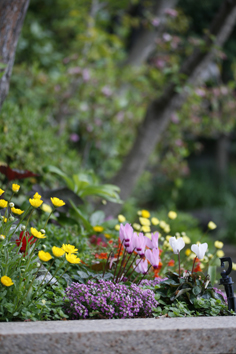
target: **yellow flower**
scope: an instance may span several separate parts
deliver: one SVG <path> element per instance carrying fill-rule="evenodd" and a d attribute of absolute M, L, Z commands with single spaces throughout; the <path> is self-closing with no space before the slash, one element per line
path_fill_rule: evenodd
<path fill-rule="evenodd" d="M 141 213 L 142 217 L 145 218 L 149 218 L 150 216 L 150 212 L 146 210 L 142 210 Z"/>
<path fill-rule="evenodd" d="M 208 224 L 208 228 L 211 230 L 213 230 L 218 226 L 212 221 L 211 220 Z"/>
<path fill-rule="evenodd" d="M 120 230 L 120 225 L 118 224 L 116 225 L 115 226 L 115 230 L 118 231 Z"/>
<path fill-rule="evenodd" d="M 65 251 L 61 248 L 54 246 L 52 248 L 53 255 L 56 257 L 60 257 L 64 255 Z"/>
<path fill-rule="evenodd" d="M 145 226 L 142 226 L 141 230 L 145 232 L 150 232 L 151 231 L 150 226 L 149 226 L 143 225 Z"/>
<path fill-rule="evenodd" d="M 37 208 L 42 205 L 43 201 L 39 199 L 34 199 L 36 198 L 32 199 L 30 197 L 29 201 L 31 205 L 35 208 Z"/>
<path fill-rule="evenodd" d="M 43 203 L 41 207 L 41 209 L 45 212 L 49 213 L 49 215 L 52 211 L 52 210 L 51 206 L 45 203 Z"/>
<path fill-rule="evenodd" d="M 67 244 L 63 244 L 62 247 L 63 250 L 67 253 L 75 253 L 79 250 L 77 249 L 76 249 L 74 245 Z"/>
<path fill-rule="evenodd" d="M 150 226 L 151 224 L 150 220 L 146 218 L 140 217 L 139 218 L 140 224 L 144 226 Z"/>
<path fill-rule="evenodd" d="M 145 236 L 152 240 L 152 236 L 151 233 L 147 232 L 149 233 L 145 233 Z"/>
<path fill-rule="evenodd" d="M 41 239 L 46 238 L 45 234 L 42 233 L 36 230 L 35 228 L 31 227 L 30 231 L 31 229 L 31 234 L 35 237 Z"/>
<path fill-rule="evenodd" d="M 189 256 L 189 259 L 192 260 L 197 256 L 193 253 L 192 252 Z"/>
<path fill-rule="evenodd" d="M 189 237 L 185 235 L 185 236 L 182 237 L 185 243 L 186 244 L 190 244 L 191 242 L 190 238 Z"/>
<path fill-rule="evenodd" d="M 0 188 L 0 197 L 5 191 Z"/>
<path fill-rule="evenodd" d="M 169 218 L 173 220 L 176 219 L 177 215 L 178 214 L 174 211 L 169 211 L 168 216 Z"/>
<path fill-rule="evenodd" d="M 49 252 L 45 252 L 41 250 L 41 251 L 38 252 L 38 255 L 39 259 L 46 262 L 50 260 L 51 258 L 52 260 L 52 257 Z"/>
<path fill-rule="evenodd" d="M 236 270 L 236 263 L 232 263 L 232 270 Z"/>
<path fill-rule="evenodd" d="M 81 259 L 77 257 L 75 256 L 77 255 L 71 254 L 66 254 L 66 260 L 70 263 L 75 264 L 79 264 L 81 261 Z"/>
<path fill-rule="evenodd" d="M 1 279 L 1 283 L 6 286 L 8 287 L 14 284 L 15 283 L 13 283 L 11 278 L 5 275 L 6 276 L 2 276 Z"/>
<path fill-rule="evenodd" d="M 8 219 L 4 217 L 3 220 L 5 224 L 8 220 Z"/>
<path fill-rule="evenodd" d="M 171 235 L 167 235 L 166 238 L 167 241 L 169 241 L 172 236 Z"/>
<path fill-rule="evenodd" d="M 159 225 L 163 230 L 165 228 L 167 224 L 166 223 L 165 221 L 161 220 L 159 224 Z"/>
<path fill-rule="evenodd" d="M 104 234 L 105 237 L 109 239 L 111 238 L 111 235 L 109 234 Z"/>
<path fill-rule="evenodd" d="M 18 209 L 14 207 L 12 207 L 11 210 L 13 213 L 20 215 L 23 213 L 25 212 L 20 209 Z"/>
<path fill-rule="evenodd" d="M 100 232 L 104 231 L 104 227 L 100 226 L 94 226 L 93 229 L 95 232 Z"/>
<path fill-rule="evenodd" d="M 41 195 L 38 194 L 38 192 L 36 192 L 33 197 L 35 199 L 41 199 Z"/>
<path fill-rule="evenodd" d="M 219 241 L 215 241 L 214 246 L 219 249 L 223 248 L 224 245 L 223 242 Z"/>
<path fill-rule="evenodd" d="M 60 207 L 65 205 L 65 202 L 64 201 L 59 199 L 59 198 L 54 197 L 52 198 L 51 199 L 52 204 L 56 207 Z"/>
<path fill-rule="evenodd" d="M 169 233 L 170 231 L 170 226 L 167 224 L 164 229 L 165 234 L 166 233 Z"/>
<path fill-rule="evenodd" d="M 222 257 L 224 256 L 224 252 L 222 250 L 218 250 L 216 253 L 217 257 L 221 258 Z"/>
<path fill-rule="evenodd" d="M 152 219 L 151 217 L 151 221 L 153 225 L 158 225 L 159 224 L 159 220 L 155 217 L 153 217 Z"/>
<path fill-rule="evenodd" d="M 190 249 L 186 249 L 185 254 L 186 256 L 190 256 L 191 252 L 191 250 Z"/>
<path fill-rule="evenodd" d="M 208 256 L 209 259 L 212 259 L 213 258 L 213 254 L 209 253 Z"/>
<path fill-rule="evenodd" d="M 134 223 L 133 226 L 134 229 L 138 231 L 142 228 L 141 227 L 138 223 Z"/>
<path fill-rule="evenodd" d="M 6 236 L 1 234 L 0 236 L 0 240 L 4 240 L 6 237 Z"/>
<path fill-rule="evenodd" d="M 118 220 L 121 224 L 122 223 L 126 221 L 126 219 L 123 215 L 119 214 L 121 215 L 118 215 Z"/>
<path fill-rule="evenodd" d="M 142 215 L 142 211 L 138 211 L 137 213 L 140 217 Z"/>
<path fill-rule="evenodd" d="M 16 193 L 19 191 L 20 187 L 20 185 L 16 184 L 12 184 L 12 190 L 15 194 Z"/>
<path fill-rule="evenodd" d="M 6 200 L 2 199 L 0 201 L 0 207 L 2 208 L 6 208 L 8 204 L 8 202 Z"/>

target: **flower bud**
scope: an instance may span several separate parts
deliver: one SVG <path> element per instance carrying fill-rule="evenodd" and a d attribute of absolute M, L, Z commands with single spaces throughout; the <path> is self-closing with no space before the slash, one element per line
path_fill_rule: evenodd
<path fill-rule="evenodd" d="M 43 249 L 46 249 L 46 245 L 42 245 Z"/>
<path fill-rule="evenodd" d="M 25 272 L 25 269 L 24 268 L 20 271 Z"/>
<path fill-rule="evenodd" d="M 38 261 L 37 264 L 38 269 L 41 265 Z"/>
<path fill-rule="evenodd" d="M 21 229 L 23 232 L 26 228 L 24 225 L 21 225 Z"/>
<path fill-rule="evenodd" d="M 1 215 L 1 219 L 4 219 L 4 216 Z"/>
<path fill-rule="evenodd" d="M 42 229 L 39 231 L 43 234 L 45 234 L 47 232 L 43 229 Z"/>
<path fill-rule="evenodd" d="M 0 240 L 4 240 L 5 238 L 5 236 L 4 235 L 0 235 Z"/>
<path fill-rule="evenodd" d="M 10 216 L 9 219 L 10 221 L 14 221 L 15 218 L 12 216 Z"/>
<path fill-rule="evenodd" d="M 23 257 L 22 261 L 25 262 L 26 261 Z"/>
<path fill-rule="evenodd" d="M 12 202 L 10 202 L 9 205 L 9 207 L 13 208 L 14 207 L 14 203 Z"/>

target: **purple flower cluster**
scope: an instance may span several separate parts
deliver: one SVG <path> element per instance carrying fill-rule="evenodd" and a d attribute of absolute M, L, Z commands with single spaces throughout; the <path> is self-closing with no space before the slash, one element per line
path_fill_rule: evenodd
<path fill-rule="evenodd" d="M 106 281 L 102 279 L 97 282 L 89 281 L 87 284 L 73 283 L 66 290 L 66 300 L 67 305 L 65 310 L 71 319 L 76 319 L 87 318 L 92 314 L 99 318 L 122 318 L 145 317 L 152 317 L 152 308 L 157 307 L 158 303 L 153 296 L 155 296 L 154 292 L 149 289 L 142 289 L 135 284 L 128 286 L 121 284 L 115 284 L 110 281 Z"/>

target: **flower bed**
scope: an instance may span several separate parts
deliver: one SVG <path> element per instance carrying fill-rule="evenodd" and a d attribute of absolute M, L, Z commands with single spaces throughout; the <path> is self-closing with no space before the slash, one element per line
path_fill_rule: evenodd
<path fill-rule="evenodd" d="M 52 226 L 47 224 L 55 210 L 64 206 L 65 202 L 56 197 L 50 198 L 53 206 L 41 222 L 41 226 L 37 228 L 37 215 L 34 211 L 44 204 L 42 198 L 37 191 L 27 202 L 25 211 L 16 207 L 12 200 L 21 187 L 14 183 L 8 200 L 0 199 L 0 207 L 5 211 L 1 218 L 0 267 L 0 321 L 29 321 L 67 319 L 110 319 L 168 317 L 214 316 L 226 316 L 235 313 L 228 311 L 224 297 L 214 287 L 214 276 L 201 272 L 205 262 L 211 271 L 215 264 L 209 262 L 217 260 L 216 255 L 223 246 L 223 242 L 215 241 L 215 255 L 210 253 L 206 242 L 192 244 L 191 249 L 187 249 L 183 258 L 180 253 L 185 246 L 191 242 L 185 232 L 168 235 L 163 239 L 159 231 L 169 233 L 172 229 L 166 221 L 152 217 L 148 211 L 143 210 L 139 216 L 140 226 L 137 222 L 131 226 L 122 215 L 117 216 L 120 224 L 115 225 L 114 235 L 103 233 L 109 239 L 107 243 L 101 239 L 101 244 L 88 245 L 83 253 L 79 246 L 68 243 L 68 238 L 60 244 L 59 236 L 52 232 L 56 245 L 49 239 L 48 232 Z M 91 217 L 94 227 L 86 221 L 87 229 L 86 240 L 94 232 L 99 234 L 94 236 L 97 241 L 107 224 L 99 225 L 97 212 Z M 169 220 L 176 220 L 177 212 L 172 211 L 168 213 Z M 210 221 L 208 229 L 213 229 L 217 226 Z M 92 258 L 94 251 L 98 261 L 94 262 Z M 158 226 L 159 230 L 151 230 L 151 222 L 154 227 Z M 19 215 L 19 220 L 15 219 L 14 215 Z M 0 194 L 6 193 L 0 189 Z M 63 228 L 56 228 L 57 232 Z"/>

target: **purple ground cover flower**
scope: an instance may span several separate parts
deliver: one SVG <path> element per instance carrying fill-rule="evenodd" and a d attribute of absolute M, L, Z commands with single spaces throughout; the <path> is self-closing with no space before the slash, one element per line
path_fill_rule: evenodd
<path fill-rule="evenodd" d="M 87 284 L 73 283 L 66 290 L 66 308 L 65 310 L 71 319 L 76 320 L 74 319 L 88 318 L 92 313 L 98 318 L 122 318 L 145 317 L 152 317 L 152 308 L 157 307 L 158 303 L 153 296 L 155 296 L 154 292 L 149 289 L 142 289 L 135 284 L 128 286 L 124 284 L 115 284 L 112 282 L 101 279 L 96 283 L 89 280 Z"/>

